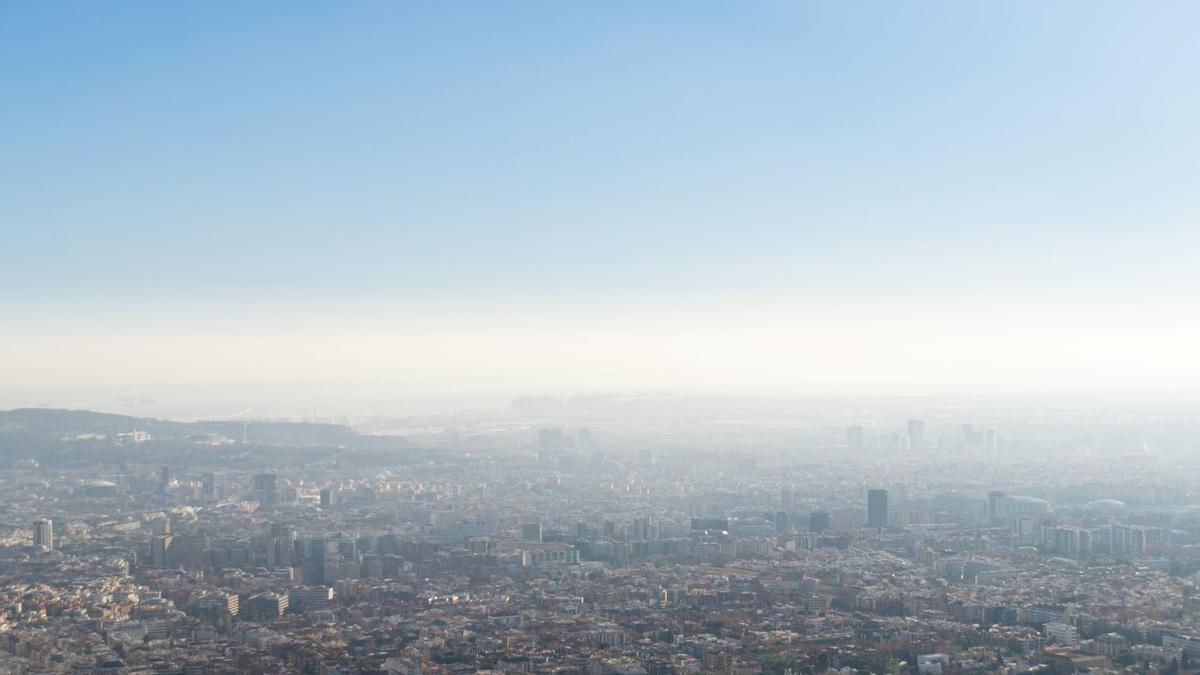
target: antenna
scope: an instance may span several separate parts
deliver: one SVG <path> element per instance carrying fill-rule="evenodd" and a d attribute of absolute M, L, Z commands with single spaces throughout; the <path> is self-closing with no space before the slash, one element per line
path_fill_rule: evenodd
<path fill-rule="evenodd" d="M 227 419 L 231 421 L 241 418 L 243 425 L 243 432 L 241 442 L 244 446 L 247 442 L 248 420 L 244 417 L 255 410 L 253 408 L 249 408 L 228 416 Z"/>

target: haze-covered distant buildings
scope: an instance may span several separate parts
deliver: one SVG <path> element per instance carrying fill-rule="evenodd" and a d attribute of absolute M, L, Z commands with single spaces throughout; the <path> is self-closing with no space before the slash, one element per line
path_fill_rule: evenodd
<path fill-rule="evenodd" d="M 696 450 L 589 435 L 525 430 L 522 442 L 440 448 L 278 445 L 208 445 L 201 434 L 172 446 L 167 434 L 139 448 L 148 457 L 15 458 L 0 473 L 2 523 L 18 524 L 1 531 L 0 668 L 12 672 L 115 673 L 459 673 L 706 673 L 817 672 L 1001 673 L 1116 672 L 1150 662 L 1146 672 L 1186 671 L 1200 650 L 1196 619 L 1200 614 L 1200 476 L 1193 465 L 1140 455 L 1113 471 L 1108 460 L 996 464 L 986 456 L 988 435 L 957 424 L 848 428 L 835 422 L 813 432 L 811 449 Z M 890 433 L 925 444 L 883 453 L 879 441 Z"/>

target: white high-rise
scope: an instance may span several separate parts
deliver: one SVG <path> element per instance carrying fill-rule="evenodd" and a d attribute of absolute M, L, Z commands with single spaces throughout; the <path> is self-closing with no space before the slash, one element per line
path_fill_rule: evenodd
<path fill-rule="evenodd" d="M 44 519 L 35 521 L 33 531 L 33 542 L 35 547 L 45 551 L 50 551 L 54 549 L 53 528 L 53 521 L 49 519 Z"/>

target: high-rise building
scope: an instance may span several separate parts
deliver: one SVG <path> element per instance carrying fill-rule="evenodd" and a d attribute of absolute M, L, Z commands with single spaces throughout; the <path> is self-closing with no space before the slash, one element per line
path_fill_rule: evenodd
<path fill-rule="evenodd" d="M 881 528 L 886 528 L 888 525 L 888 494 L 887 490 L 879 489 L 873 489 L 868 491 L 868 527 Z"/>
<path fill-rule="evenodd" d="M 909 444 L 909 448 L 913 451 L 920 451 L 926 448 L 926 426 L 924 420 L 914 419 L 910 419 L 907 423 L 907 433 Z"/>
<path fill-rule="evenodd" d="M 35 522 L 33 526 L 33 542 L 35 547 L 45 551 L 50 551 L 54 549 L 53 528 L 53 521 L 49 519 L 43 519 Z"/>
<path fill-rule="evenodd" d="M 535 523 L 530 523 L 522 525 L 521 531 L 522 533 L 522 540 L 534 542 L 542 542 L 543 540 L 542 526 L 540 522 Z"/>
<path fill-rule="evenodd" d="M 1046 636 L 1051 643 L 1073 648 L 1079 646 L 1079 635 L 1078 630 L 1075 626 L 1064 623 L 1051 622 L 1044 625 L 1044 631 Z"/>
<path fill-rule="evenodd" d="M 1133 556 L 1145 554 L 1147 547 L 1146 527 L 1112 524 L 1110 533 L 1111 549 L 1116 556 Z"/>
<path fill-rule="evenodd" d="M 887 433 L 879 436 L 877 440 L 877 447 L 880 452 L 884 454 L 892 454 L 900 451 L 906 445 L 906 439 L 897 433 Z"/>
<path fill-rule="evenodd" d="M 774 523 L 776 534 L 786 534 L 792 532 L 792 521 L 791 514 L 786 511 L 778 511 L 774 516 Z"/>
<path fill-rule="evenodd" d="M 171 481 L 171 471 L 169 466 L 161 466 L 160 470 L 159 493 L 166 493 Z"/>
<path fill-rule="evenodd" d="M 831 514 L 826 511 L 815 511 L 810 514 L 809 521 L 809 531 L 820 533 L 831 528 L 832 523 Z"/>
<path fill-rule="evenodd" d="M 325 488 L 320 491 L 320 504 L 321 508 L 330 508 L 338 503 L 339 491 L 333 488 Z"/>
<path fill-rule="evenodd" d="M 151 523 L 152 531 L 154 535 L 164 535 L 171 534 L 171 519 L 169 515 L 164 515 L 163 517 L 155 518 Z"/>
<path fill-rule="evenodd" d="M 293 543 L 290 537 L 274 536 L 267 539 L 267 564 L 268 568 L 272 569 L 291 566 L 293 546 Z"/>
<path fill-rule="evenodd" d="M 1001 500 L 1005 495 L 1004 491 L 994 490 L 988 492 L 988 521 L 994 523 L 1001 519 Z"/>
<path fill-rule="evenodd" d="M 253 481 L 253 497 L 261 504 L 268 506 L 273 506 L 279 503 L 278 482 L 276 474 L 268 474 L 264 473 L 255 475 Z"/>
<path fill-rule="evenodd" d="M 854 425 L 846 428 L 846 442 L 847 448 L 850 453 L 862 453 L 865 447 L 864 436 L 864 428 L 860 425 Z"/>
<path fill-rule="evenodd" d="M 288 595 L 267 592 L 261 592 L 248 597 L 245 610 L 248 616 L 253 619 L 274 619 L 280 617 L 287 611 L 289 600 Z"/>
<path fill-rule="evenodd" d="M 780 510 L 790 513 L 795 510 L 795 496 L 791 487 L 786 485 L 780 487 Z"/>
<path fill-rule="evenodd" d="M 154 566 L 160 568 L 165 568 L 169 566 L 173 563 L 172 549 L 174 538 L 172 535 L 160 535 L 153 537 L 151 545 L 151 561 Z"/>
<path fill-rule="evenodd" d="M 167 556 L 171 567 L 179 566 L 189 569 L 201 569 L 205 567 L 210 559 L 208 536 L 201 534 L 185 534 L 183 535 L 172 535 Z"/>

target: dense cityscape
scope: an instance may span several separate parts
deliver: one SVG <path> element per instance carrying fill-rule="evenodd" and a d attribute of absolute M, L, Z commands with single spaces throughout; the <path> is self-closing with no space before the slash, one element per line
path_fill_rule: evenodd
<path fill-rule="evenodd" d="M 1200 675 L 1200 0 L 629 1 L 209 0 L 0 0 L 0 675 Z"/>
<path fill-rule="evenodd" d="M 546 401 L 515 401 L 504 430 L 485 420 L 418 438 L 356 433 L 334 424 L 245 421 L 179 424 L 110 415 L 27 409 L 4 413 L 0 434 L 42 451 L 22 456 L 14 440 L 2 475 L 2 647 L 4 672 L 119 673 L 827 673 L 1187 672 L 1200 656 L 1200 478 L 1193 464 L 1176 459 L 1165 436 L 1131 436 L 1128 420 L 1074 423 L 1078 436 L 1045 443 L 984 424 L 917 419 L 805 428 L 794 450 L 692 450 L 642 429 L 639 443 L 592 415 L 599 427 L 541 426 L 530 418 Z M 1017 462 L 1023 447 L 1046 458 Z"/>

